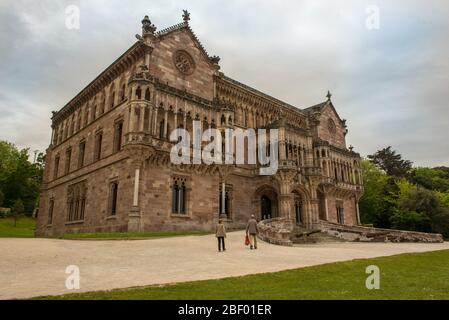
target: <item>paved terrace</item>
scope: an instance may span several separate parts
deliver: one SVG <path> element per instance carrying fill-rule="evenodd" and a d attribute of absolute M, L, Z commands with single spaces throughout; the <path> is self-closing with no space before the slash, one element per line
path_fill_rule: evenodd
<path fill-rule="evenodd" d="M 36 239 L 0 239 L 0 299 L 23 298 L 46 295 L 56 295 L 75 292 L 65 289 L 65 270 L 68 265 L 76 265 L 80 267 L 81 281 L 81 289 L 76 292 L 82 292 L 139 286 L 221 278 L 235 276 L 278 271 L 346 260 L 394 255 L 403 253 L 420 252 L 449 249 L 449 243 L 436 244 L 348 243 L 331 243 L 283 247 L 260 242 L 258 251 L 251 251 L 243 245 L 244 239 L 244 232 L 235 232 L 228 234 L 226 253 L 217 253 L 215 237 L 211 235 L 132 241 L 87 241 Z"/>

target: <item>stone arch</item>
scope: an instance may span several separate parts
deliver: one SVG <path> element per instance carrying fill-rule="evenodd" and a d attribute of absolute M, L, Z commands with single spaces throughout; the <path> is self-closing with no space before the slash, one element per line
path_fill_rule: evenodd
<path fill-rule="evenodd" d="M 274 218 L 279 216 L 278 192 L 274 186 L 268 184 L 264 184 L 257 189 L 254 194 L 252 204 L 253 211 L 252 214 L 254 214 L 258 220 L 262 220 Z"/>

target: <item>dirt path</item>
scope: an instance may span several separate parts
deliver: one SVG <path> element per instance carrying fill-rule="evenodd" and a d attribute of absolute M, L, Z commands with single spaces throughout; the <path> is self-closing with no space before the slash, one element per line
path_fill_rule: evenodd
<path fill-rule="evenodd" d="M 331 243 L 293 247 L 281 247 L 260 242 L 258 251 L 251 251 L 243 245 L 244 232 L 236 232 L 228 234 L 226 253 L 217 253 L 216 240 L 212 235 L 180 237 L 135 241 L 84 241 L 37 239 L 0 239 L 0 299 L 23 298 L 46 295 L 55 295 L 75 292 L 65 289 L 66 276 L 65 271 L 68 265 L 77 265 L 80 270 L 81 288 L 77 292 L 82 292 L 158 284 L 219 278 L 276 271 L 360 258 L 367 258 L 392 255 L 410 252 L 419 252 L 449 249 L 449 243 L 440 244 L 342 243 Z"/>

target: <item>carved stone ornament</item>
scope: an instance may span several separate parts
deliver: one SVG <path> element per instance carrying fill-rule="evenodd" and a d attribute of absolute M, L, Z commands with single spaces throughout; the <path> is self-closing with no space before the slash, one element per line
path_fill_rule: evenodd
<path fill-rule="evenodd" d="M 184 74 L 189 75 L 193 73 L 195 69 L 195 63 L 193 59 L 190 54 L 183 50 L 179 50 L 174 53 L 174 55 L 173 60 L 176 67 L 180 72 Z"/>
<path fill-rule="evenodd" d="M 328 129 L 330 133 L 336 133 L 336 127 L 335 122 L 331 119 L 329 119 L 328 122 Z"/>

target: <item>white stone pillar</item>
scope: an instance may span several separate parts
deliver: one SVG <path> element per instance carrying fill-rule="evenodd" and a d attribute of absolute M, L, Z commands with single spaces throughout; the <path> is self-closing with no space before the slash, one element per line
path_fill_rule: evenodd
<path fill-rule="evenodd" d="M 355 197 L 356 206 L 357 222 L 358 225 L 361 225 L 360 213 L 359 208 L 359 204 L 356 198 Z"/>
<path fill-rule="evenodd" d="M 51 139 L 51 143 L 52 145 L 56 144 L 54 140 L 55 133 L 55 129 L 56 128 L 52 127 Z"/>
<path fill-rule="evenodd" d="M 326 194 L 325 196 L 325 217 L 326 221 L 329 221 L 329 217 L 328 206 L 328 200 Z"/>
<path fill-rule="evenodd" d="M 222 182 L 222 195 L 221 199 L 222 203 L 222 210 L 221 214 L 226 214 L 225 205 L 226 205 L 226 201 L 225 197 L 226 193 L 226 187 L 225 182 Z"/>
<path fill-rule="evenodd" d="M 138 168 L 135 169 L 134 187 L 133 202 L 133 206 L 136 207 L 138 206 L 139 196 L 139 187 L 140 173 L 140 169 Z"/>

